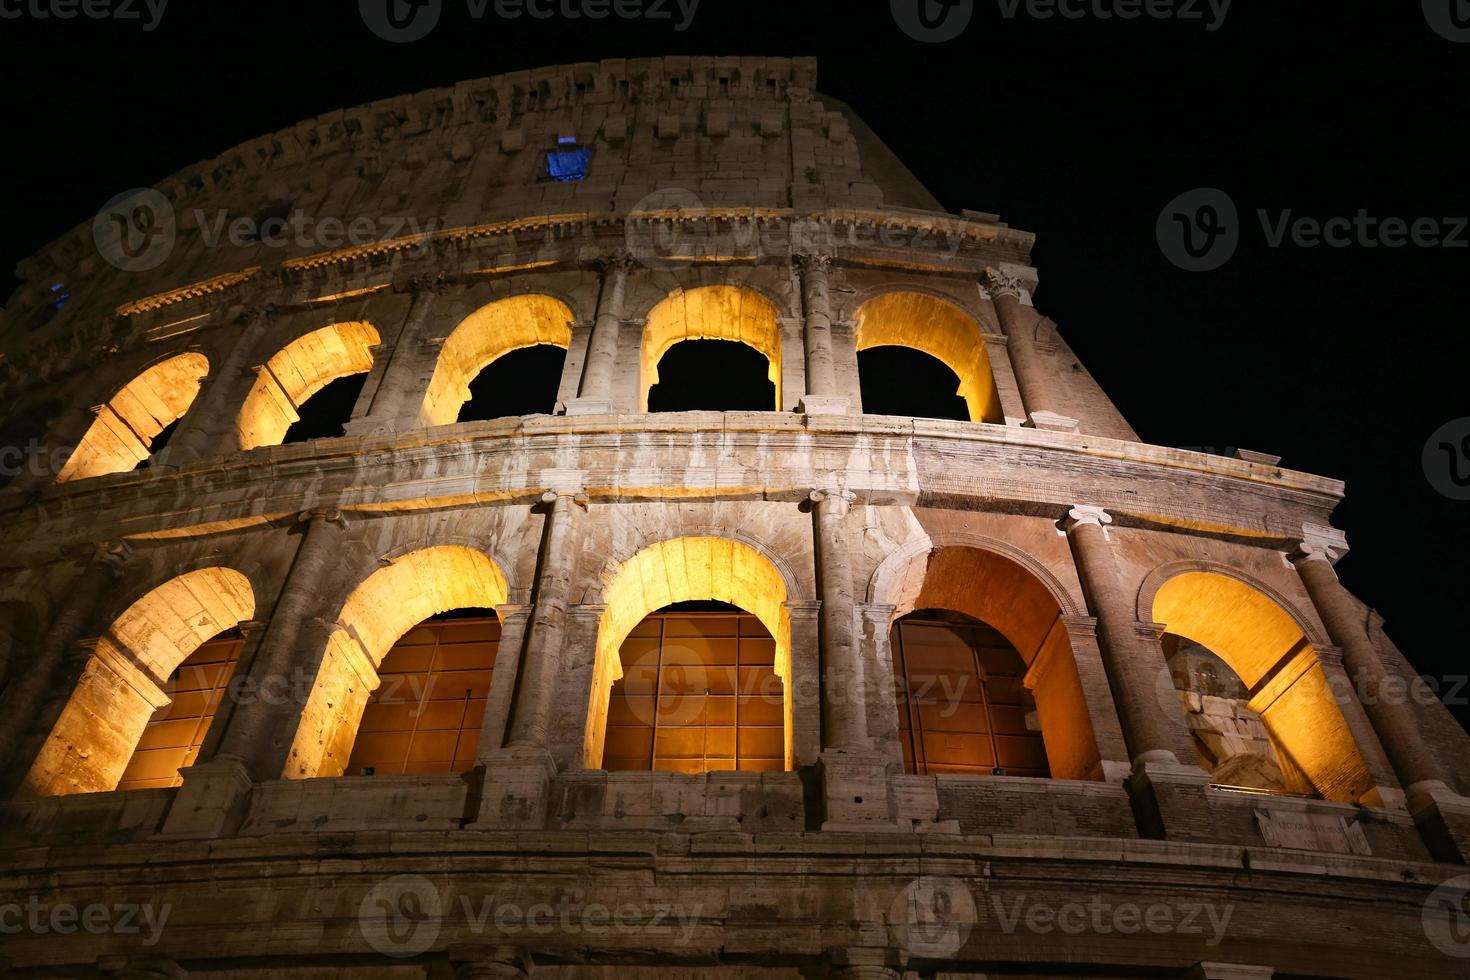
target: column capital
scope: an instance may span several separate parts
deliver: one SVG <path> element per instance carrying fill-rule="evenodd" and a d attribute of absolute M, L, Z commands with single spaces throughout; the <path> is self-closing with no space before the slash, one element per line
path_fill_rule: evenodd
<path fill-rule="evenodd" d="M 897 611 L 898 607 L 894 604 L 882 603 L 858 603 L 857 608 L 864 621 L 878 625 L 886 626 Z"/>
<path fill-rule="evenodd" d="M 301 511 L 296 518 L 296 525 L 304 530 L 311 525 L 315 523 L 336 524 L 345 529 L 348 525 L 348 519 L 344 512 L 336 508 L 324 508 Z"/>
<path fill-rule="evenodd" d="M 514 947 L 496 947 L 452 946 L 448 951 L 448 957 L 457 978 L 527 978 L 534 969 L 534 963 L 529 953 Z"/>
<path fill-rule="evenodd" d="M 1350 551 L 1344 532 L 1326 525 L 1304 524 L 1302 530 L 1302 539 L 1297 542 L 1289 556 L 1293 563 L 1312 560 L 1322 560 L 1335 564 Z"/>
<path fill-rule="evenodd" d="M 237 623 L 235 628 L 239 630 L 243 636 L 247 638 L 253 633 L 265 628 L 268 624 L 268 620 L 245 620 Z"/>
<path fill-rule="evenodd" d="M 590 502 L 590 498 L 584 489 L 577 488 L 559 488 L 544 490 L 539 499 L 542 504 L 554 504 L 564 498 L 577 505 L 586 508 Z"/>
<path fill-rule="evenodd" d="M 1105 531 L 1108 525 L 1114 524 L 1114 519 L 1103 507 L 1079 504 L 1071 508 L 1059 524 L 1064 533 L 1070 535 L 1079 528 L 1085 526 L 1096 526 Z"/>
<path fill-rule="evenodd" d="M 782 606 L 793 619 L 802 618 L 815 618 L 819 613 L 822 603 L 818 600 L 793 600 L 782 603 Z"/>
<path fill-rule="evenodd" d="M 792 264 L 803 273 L 810 271 L 829 271 L 835 258 L 829 253 L 809 250 L 794 252 L 792 256 Z"/>
<path fill-rule="evenodd" d="M 533 611 L 534 607 L 527 604 L 519 604 L 505 603 L 494 607 L 497 616 L 503 625 L 508 621 L 519 618 L 524 619 L 529 617 Z"/>
<path fill-rule="evenodd" d="M 600 620 L 608 608 L 607 604 L 582 604 L 569 606 L 565 614 L 570 618 L 576 620 L 596 622 Z"/>
<path fill-rule="evenodd" d="M 443 295 L 452 284 L 447 275 L 442 272 L 434 272 L 415 275 L 409 277 L 395 284 L 395 289 L 400 292 L 408 293 L 416 297 L 424 295 Z"/>
<path fill-rule="evenodd" d="M 987 267 L 981 277 L 981 281 L 993 300 L 1007 295 L 1020 299 L 1024 288 L 1021 278 L 1013 273 L 1005 272 L 992 267 Z"/>
<path fill-rule="evenodd" d="M 106 541 L 101 543 L 85 545 L 73 550 L 69 557 L 85 561 L 89 564 L 109 569 L 115 576 L 120 575 L 124 566 L 131 557 L 132 547 L 125 541 Z"/>
<path fill-rule="evenodd" d="M 638 259 L 633 253 L 627 250 L 619 250 L 605 253 L 594 257 L 589 263 L 592 269 L 604 275 L 611 272 L 621 272 L 625 274 L 632 271 L 638 264 Z"/>
<path fill-rule="evenodd" d="M 280 310 L 273 304 L 263 305 L 250 307 L 242 311 L 237 318 L 237 323 L 247 328 L 257 325 L 276 316 Z"/>
<path fill-rule="evenodd" d="M 97 961 L 97 970 L 99 974 L 124 980 L 151 980 L 155 978 L 162 980 L 181 980 L 190 974 L 172 960 L 161 958 L 139 957 L 115 954 L 100 956 Z"/>

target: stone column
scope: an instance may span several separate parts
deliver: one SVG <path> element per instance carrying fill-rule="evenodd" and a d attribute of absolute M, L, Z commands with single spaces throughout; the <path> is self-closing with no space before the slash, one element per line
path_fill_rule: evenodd
<path fill-rule="evenodd" d="M 277 312 L 273 306 L 250 309 L 239 318 L 239 335 L 220 363 L 210 365 L 210 372 L 198 396 L 180 421 L 179 428 L 167 447 L 159 453 L 155 465 L 184 467 L 201 458 L 226 454 L 240 449 L 234 434 L 235 420 L 247 389 L 239 383 L 241 378 L 254 373 L 248 360 L 255 354 L 261 340 L 271 329 Z"/>
<path fill-rule="evenodd" d="M 807 414 L 847 414 L 850 410 L 848 399 L 842 397 L 837 388 L 833 349 L 830 291 L 830 270 L 832 258 L 829 254 L 797 254 L 793 260 L 801 282 L 806 389 L 806 396 L 798 409 Z"/>
<path fill-rule="evenodd" d="M 1103 508 L 1079 505 L 1071 510 L 1063 522 L 1090 611 L 1097 619 L 1097 636 L 1131 760 L 1135 765 L 1140 762 L 1179 763 L 1175 750 L 1181 726 L 1172 726 L 1156 694 L 1161 674 L 1167 674 L 1167 665 L 1158 646 L 1142 642 L 1135 629 L 1135 615 L 1123 588 L 1112 546 L 1104 528 L 1114 520 Z"/>
<path fill-rule="evenodd" d="M 818 763 L 822 752 L 822 696 L 820 634 L 820 601 L 789 601 L 783 604 L 790 622 L 791 685 L 787 694 L 791 701 L 793 765 L 798 769 Z"/>
<path fill-rule="evenodd" d="M 577 518 L 587 505 L 586 495 L 575 491 L 547 491 L 541 501 L 551 506 L 545 524 L 540 574 L 538 578 L 533 618 L 515 701 L 508 744 L 511 748 L 545 750 L 548 746 L 553 690 L 561 668 L 561 652 L 565 642 L 568 600 L 575 557 L 573 550 Z"/>
<path fill-rule="evenodd" d="M 285 724 L 288 714 L 299 714 L 303 706 L 290 701 L 280 706 L 262 698 L 239 704 L 227 721 L 216 757 L 183 770 L 183 782 L 159 836 L 168 839 L 214 837 L 230 834 L 239 826 L 253 782 L 281 779 L 282 757 L 294 732 Z M 295 525 L 301 529 L 302 541 L 275 603 L 249 672 L 255 690 L 275 690 L 291 688 L 288 678 L 297 654 L 300 635 L 319 599 L 319 590 L 340 554 L 346 519 L 341 512 L 333 509 L 299 514 Z"/>
<path fill-rule="evenodd" d="M 1346 539 L 1336 529 L 1309 525 L 1291 558 L 1333 644 L 1341 650 L 1347 674 L 1390 763 L 1404 789 L 1408 807 L 1432 852 L 1441 860 L 1470 861 L 1470 802 L 1453 792 L 1453 775 L 1422 738 L 1418 714 L 1401 684 L 1386 685 L 1388 674 L 1367 631 L 1365 613 L 1337 577 L 1333 563 L 1347 551 Z"/>
<path fill-rule="evenodd" d="M 628 275 L 635 263 L 634 257 L 626 252 L 601 259 L 597 266 L 601 274 L 601 286 L 596 317 L 588 345 L 578 397 L 566 406 L 566 415 L 609 414 L 612 410 L 613 386 L 625 305 L 625 297 Z"/>
<path fill-rule="evenodd" d="M 1021 278 L 1013 273 L 990 268 L 984 274 L 983 281 L 992 301 L 1002 330 L 1007 338 L 1006 351 L 1009 355 L 1027 415 L 1027 425 L 1035 428 L 1059 431 L 1076 431 L 1078 421 L 1055 412 L 1053 384 L 1042 355 L 1036 346 L 1034 326 L 1022 310 L 1021 298 L 1023 287 Z"/>
<path fill-rule="evenodd" d="M 549 490 L 541 498 L 550 508 L 545 520 L 539 574 L 524 655 L 519 666 L 505 748 L 483 753 L 484 774 L 478 818 L 471 827 L 539 829 L 546 819 L 549 790 L 558 768 L 550 747 L 554 697 L 561 677 L 568 627 L 568 605 L 577 544 L 578 518 L 588 503 L 585 494 L 575 490 Z"/>
<path fill-rule="evenodd" d="M 847 521 L 855 494 L 842 488 L 812 490 L 820 597 L 821 661 L 824 749 L 863 753 L 870 749 L 867 727 L 862 664 L 855 631 L 855 601 L 852 583 L 852 570 Z"/>
<path fill-rule="evenodd" d="M 377 386 L 367 403 L 366 412 L 359 418 L 354 418 L 345 428 L 345 434 L 350 436 L 391 434 L 401 430 L 400 419 L 410 394 L 418 390 L 420 371 L 418 344 L 423 328 L 433 310 L 437 298 L 443 295 L 450 284 L 443 274 L 418 276 L 396 286 L 397 290 L 412 294 L 411 306 L 386 357 Z"/>
<path fill-rule="evenodd" d="M 511 710 L 532 606 L 507 604 L 495 607 L 500 625 L 500 637 L 476 756 L 483 762 L 505 745 L 509 727 Z"/>
<path fill-rule="evenodd" d="M 900 722 L 898 715 L 896 682 L 891 644 L 892 621 L 898 608 L 891 604 L 862 603 L 856 608 L 861 626 L 861 649 L 864 668 L 869 677 L 867 715 L 869 730 L 877 750 L 892 764 L 902 765 L 902 747 L 899 734 Z"/>
<path fill-rule="evenodd" d="M 1212 840 L 1214 835 L 1206 789 L 1210 778 L 1199 766 L 1185 726 L 1182 707 L 1170 698 L 1167 706 L 1175 711 L 1171 716 L 1158 693 L 1168 671 L 1155 624 L 1139 624 L 1122 584 L 1117 562 L 1105 529 L 1113 520 L 1102 508 L 1078 505 L 1071 510 L 1063 522 L 1090 611 L 1097 620 L 1097 639 L 1132 767 L 1127 782 L 1142 836 L 1184 840 Z"/>
<path fill-rule="evenodd" d="M 127 545 L 108 543 L 98 548 L 60 602 L 58 610 L 36 647 L 28 669 L 21 670 L 8 689 L 0 711 L 0 758 L 7 775 L 0 783 L 0 790 L 8 795 L 29 768 L 29 761 L 15 758 L 30 725 L 36 721 L 62 670 L 106 601 L 112 598 L 115 584 L 129 555 Z"/>

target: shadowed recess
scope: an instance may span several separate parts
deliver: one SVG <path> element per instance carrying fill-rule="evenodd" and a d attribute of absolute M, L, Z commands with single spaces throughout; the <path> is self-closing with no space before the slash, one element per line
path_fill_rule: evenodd
<path fill-rule="evenodd" d="M 381 342 L 377 330 L 366 322 L 350 322 L 331 325 L 304 335 L 282 349 L 257 370 L 257 377 L 237 419 L 236 430 L 242 450 L 281 444 L 291 436 L 291 441 L 339 434 L 340 423 L 322 419 L 314 412 L 303 414 L 307 403 L 335 381 L 369 373 L 373 366 L 373 348 Z M 294 424 L 307 419 L 307 427 L 291 432 Z M 335 388 L 336 398 L 343 398 L 348 386 Z M 360 392 L 362 381 L 356 380 L 356 387 Z"/>
<path fill-rule="evenodd" d="M 714 340 L 737 341 L 757 350 L 768 362 L 767 376 L 775 391 L 775 410 L 780 411 L 781 369 L 779 311 L 772 302 L 756 291 L 736 286 L 707 286 L 689 290 L 677 289 L 650 311 L 644 332 L 641 362 L 641 411 L 650 411 L 650 391 L 661 382 L 660 369 L 664 357 L 674 345 L 690 340 Z"/>
<path fill-rule="evenodd" d="M 937 358 L 959 377 L 958 393 L 968 404 L 970 422 L 1002 423 L 1004 419 L 986 345 L 977 322 L 955 305 L 925 294 L 903 291 L 883 294 L 866 302 L 856 312 L 856 345 L 859 353 L 877 347 L 908 347 Z"/>

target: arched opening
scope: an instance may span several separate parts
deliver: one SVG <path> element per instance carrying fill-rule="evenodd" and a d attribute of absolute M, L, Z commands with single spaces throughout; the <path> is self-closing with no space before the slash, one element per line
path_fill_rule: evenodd
<path fill-rule="evenodd" d="M 589 767 L 694 772 L 730 769 L 789 770 L 793 762 L 790 633 L 786 586 L 778 570 L 754 548 L 734 540 L 691 536 L 653 544 L 622 565 L 603 595 L 607 606 L 600 623 L 584 755 Z"/>
<path fill-rule="evenodd" d="M 507 582 L 497 565 L 484 553 L 464 546 L 436 546 L 405 554 L 374 573 L 352 592 L 332 625 L 318 674 L 290 752 L 285 778 L 461 770 L 476 754 L 479 730 L 471 722 L 483 709 L 498 640 L 498 624 L 492 626 L 493 610 L 507 601 Z M 456 611 L 467 611 L 458 619 L 433 619 Z"/>
<path fill-rule="evenodd" d="M 650 394 L 663 381 L 662 370 L 665 357 L 675 345 L 688 341 L 724 341 L 741 343 L 757 351 L 766 360 L 766 376 L 772 387 L 774 410 L 781 410 L 781 370 L 779 310 L 770 300 L 754 290 L 732 286 L 708 286 L 688 290 L 678 289 L 650 311 L 644 333 L 641 355 L 641 411 L 650 411 Z M 693 378 L 680 382 L 690 388 L 718 385 L 721 368 L 704 365 Z M 725 349 L 727 359 L 734 356 L 734 349 Z M 691 357 L 700 356 L 698 348 L 691 348 Z"/>
<path fill-rule="evenodd" d="M 483 307 L 464 319 L 446 339 L 427 389 L 418 420 L 421 426 L 437 426 L 472 420 L 461 415 L 467 404 L 475 395 L 472 385 L 485 369 L 516 351 L 544 346 L 566 349 L 570 346 L 573 313 L 566 304 L 550 296 L 532 294 L 509 297 Z M 524 392 L 524 401 L 519 399 L 508 408 L 554 406 L 560 381 L 560 369 L 553 378 L 545 374 L 546 388 L 529 386 L 529 378 L 517 383 L 517 388 Z M 499 372 L 499 377 L 515 366 L 512 362 Z M 536 414 L 536 411 L 514 411 L 515 415 Z"/>
<path fill-rule="evenodd" d="M 1004 555 L 975 547 L 941 547 L 918 556 L 899 571 L 888 591 L 898 616 L 893 642 L 900 725 L 908 714 L 908 736 L 915 745 L 906 752 L 906 765 L 917 772 L 921 763 L 947 771 L 990 772 L 999 767 L 1014 775 L 1049 775 L 1058 779 L 1102 780 L 1101 759 L 1089 706 L 1061 606 L 1050 590 L 1028 568 Z M 910 705 L 904 691 L 926 690 Z M 994 676 L 993 699 L 984 686 L 987 675 Z M 987 747 L 992 732 L 1008 738 Z M 903 670 L 919 673 L 905 687 Z M 910 626 L 905 617 L 917 611 L 922 615 Z M 986 765 L 987 751 L 996 755 L 996 763 Z M 996 710 L 993 719 L 986 699 L 993 700 Z M 1041 752 L 1034 741 L 1039 728 Z M 963 688 L 969 700 L 955 696 Z"/>
<path fill-rule="evenodd" d="M 971 617 L 934 610 L 920 610 L 894 623 L 892 646 L 900 725 L 900 735 L 906 771 L 924 775 L 943 773 L 982 774 L 1045 778 L 1051 776 L 1034 698 L 1023 682 L 1028 669 L 1023 657 L 999 631 Z"/>
<path fill-rule="evenodd" d="M 911 348 L 892 346 L 868 348 L 858 354 L 862 406 L 865 414 L 970 421 L 970 411 L 967 401 L 957 394 L 960 379 L 948 366 L 933 356 Z"/>
<path fill-rule="evenodd" d="M 774 383 L 768 378 L 768 362 L 757 350 L 743 343 L 717 340 L 692 340 L 675 343 L 658 364 L 660 381 L 648 392 L 648 412 L 655 413 L 698 411 L 774 411 L 777 401 Z"/>
<path fill-rule="evenodd" d="M 1175 655 L 1174 675 L 1191 670 L 1190 657 L 1202 666 L 1217 660 L 1230 674 L 1213 678 L 1221 691 L 1231 692 L 1233 681 L 1240 684 L 1234 695 L 1207 704 L 1197 691 L 1181 692 L 1196 737 L 1205 743 L 1206 761 L 1214 763 L 1216 781 L 1241 788 L 1271 788 L 1236 782 L 1243 773 L 1273 774 L 1263 762 L 1230 759 L 1249 751 L 1266 759 L 1265 748 L 1240 738 L 1213 737 L 1216 726 L 1239 726 L 1249 735 L 1255 717 L 1263 723 L 1284 789 L 1343 802 L 1376 802 L 1374 783 L 1314 649 L 1297 623 L 1268 596 L 1241 581 L 1219 573 L 1192 571 L 1168 579 L 1153 598 L 1153 618 L 1177 639 L 1166 638 Z"/>
<path fill-rule="evenodd" d="M 462 772 L 473 769 L 500 637 L 500 623 L 493 609 L 467 608 L 431 617 L 411 629 L 393 645 L 378 667 L 379 685 L 368 698 L 345 773 L 359 776 Z"/>
<path fill-rule="evenodd" d="M 215 566 L 182 575 L 149 592 L 118 617 L 98 641 L 69 700 L 25 780 L 25 793 L 44 797 L 116 790 L 155 717 L 183 694 L 195 695 L 207 687 L 208 693 L 181 705 L 181 714 L 201 709 L 186 722 L 196 728 L 208 728 L 199 721 L 214 711 L 205 704 L 213 696 L 215 706 L 234 664 L 217 644 L 204 657 L 217 667 L 200 689 L 183 689 L 196 681 L 192 677 L 170 687 L 170 680 L 198 650 L 253 616 L 256 603 L 248 580 L 239 571 Z M 182 764 L 198 746 L 193 736 L 185 740 L 161 729 L 155 748 L 172 750 L 140 761 L 135 773 L 149 785 L 178 785 L 178 776 L 163 769 L 173 759 Z M 202 743 L 204 731 L 197 731 L 197 741 Z"/>
<path fill-rule="evenodd" d="M 484 421 L 533 415 L 549 415 L 554 413 L 567 350 L 556 345 L 542 344 L 506 353 L 486 366 L 469 385 L 470 399 L 464 403 L 457 418 L 459 422 Z"/>
<path fill-rule="evenodd" d="M 881 347 L 907 347 L 931 356 L 946 365 L 959 379 L 958 394 L 968 405 L 968 419 L 973 422 L 1002 423 L 1004 419 L 987 348 L 977 322 L 957 306 L 929 295 L 915 292 L 895 292 L 881 295 L 864 303 L 856 313 L 856 345 L 859 353 Z M 865 411 L 871 412 L 866 395 L 868 380 L 863 378 Z M 922 413 L 895 412 L 900 415 Z"/>
<path fill-rule="evenodd" d="M 620 648 L 622 677 L 612 686 L 603 767 L 609 771 L 666 771 L 692 773 L 716 771 L 784 771 L 784 684 L 775 669 L 775 640 L 759 618 L 725 602 L 677 603 L 649 615 L 633 629 Z"/>
<path fill-rule="evenodd" d="M 209 370 L 209 361 L 202 354 L 188 353 L 173 357 L 154 365 L 126 385 L 105 404 L 96 409 L 97 416 L 58 475 L 58 483 L 134 470 L 147 461 L 159 445 L 159 438 L 182 418 L 198 394 L 201 385 Z"/>
<path fill-rule="evenodd" d="M 257 369 L 257 378 L 237 418 L 236 429 L 240 447 L 244 450 L 341 435 L 373 364 L 373 349 L 381 342 L 377 330 L 366 322 L 333 324 L 297 338 Z"/>

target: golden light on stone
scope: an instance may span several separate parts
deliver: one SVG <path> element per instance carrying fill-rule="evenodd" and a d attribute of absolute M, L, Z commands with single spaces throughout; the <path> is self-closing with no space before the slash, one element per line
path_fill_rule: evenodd
<path fill-rule="evenodd" d="M 855 315 L 858 351 L 884 346 L 908 347 L 933 356 L 951 369 L 960 379 L 958 394 L 965 399 L 973 422 L 1002 423 L 1004 419 L 987 348 L 977 322 L 951 303 L 921 293 L 900 291 L 883 294 L 864 303 Z"/>
<path fill-rule="evenodd" d="M 1315 792 L 1330 800 L 1369 803 L 1376 798 L 1372 777 L 1326 677 L 1317 654 L 1300 627 L 1272 599 L 1239 580 L 1211 572 L 1188 572 L 1170 579 L 1157 591 L 1152 616 L 1171 633 L 1187 638 L 1215 653 L 1238 675 L 1251 694 L 1248 707 L 1262 718 L 1278 751 L 1291 768 L 1299 769 Z"/>
<path fill-rule="evenodd" d="M 381 340 L 373 325 L 362 322 L 350 322 L 330 325 L 302 336 L 271 357 L 261 369 L 237 419 L 236 430 L 242 450 L 281 444 L 292 424 L 299 420 L 299 410 L 310 398 L 333 381 L 369 371 L 373 368 L 373 349 Z"/>
<path fill-rule="evenodd" d="M 776 641 L 775 672 L 781 679 L 785 693 L 785 726 L 786 768 L 792 767 L 791 633 L 786 588 L 779 571 L 753 547 L 734 540 L 710 537 L 688 537 L 659 542 L 643 550 L 618 568 L 603 597 L 607 607 L 599 627 L 584 757 L 591 768 L 601 767 L 609 699 L 613 683 L 622 676 L 620 649 L 631 631 L 651 613 L 675 603 L 706 600 L 726 602 L 756 616 Z"/>
<path fill-rule="evenodd" d="M 442 348 L 419 415 L 419 425 L 430 426 L 453 424 L 471 395 L 469 386 L 484 369 L 499 358 L 516 350 L 541 345 L 569 348 L 574 313 L 562 302 L 546 295 L 532 294 L 512 297 L 484 306 L 464 319 L 452 332 Z"/>
<path fill-rule="evenodd" d="M 24 792 L 33 796 L 50 796 L 109 791 L 116 788 L 153 712 L 171 700 L 164 689 L 171 674 L 202 644 L 254 615 L 256 602 L 249 581 L 237 570 L 213 567 L 186 573 L 152 590 L 121 614 L 98 641 L 71 696 L 25 780 Z"/>
<path fill-rule="evenodd" d="M 412 551 L 373 573 L 352 592 L 329 629 L 320 672 L 306 705 L 293 743 L 285 776 L 292 779 L 343 775 L 368 696 L 378 687 L 377 669 L 392 646 L 418 624 L 434 616 L 454 610 L 470 608 L 494 608 L 507 602 L 507 584 L 502 571 L 486 554 L 468 547 L 447 545 Z"/>
<path fill-rule="evenodd" d="M 640 379 L 641 411 L 647 412 L 649 392 L 659 381 L 658 364 L 675 344 L 688 340 L 720 340 L 741 342 L 760 352 L 769 362 L 769 378 L 775 387 L 777 412 L 781 410 L 781 341 L 778 309 L 769 299 L 754 290 L 720 284 L 687 290 L 677 289 L 650 311 L 644 332 Z"/>
<path fill-rule="evenodd" d="M 149 458 L 153 441 L 163 430 L 183 416 L 197 396 L 200 386 L 209 371 L 209 362 L 202 354 L 185 353 L 157 363 L 130 382 L 97 410 L 97 417 L 56 479 L 62 482 L 130 471 Z"/>

